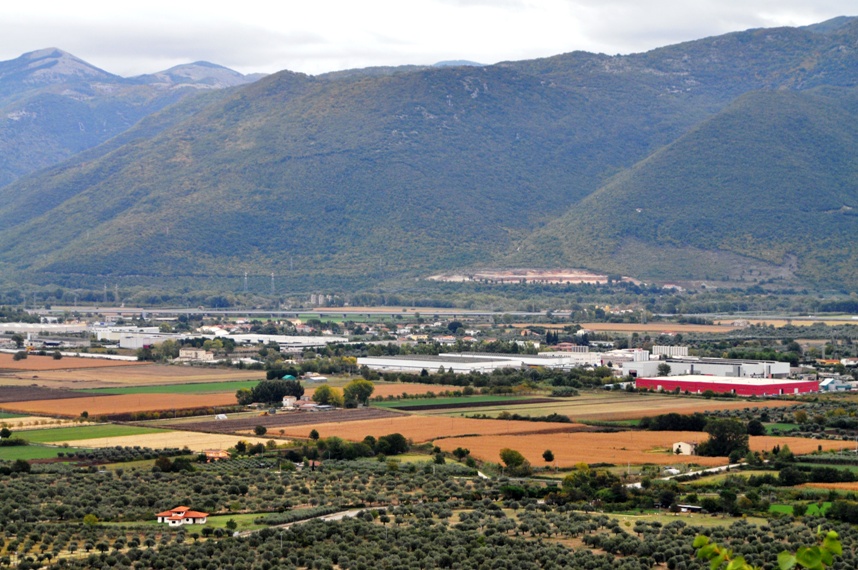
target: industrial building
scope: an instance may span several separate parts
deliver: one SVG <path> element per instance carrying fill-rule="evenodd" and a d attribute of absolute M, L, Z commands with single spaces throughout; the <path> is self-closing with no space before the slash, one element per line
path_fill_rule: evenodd
<path fill-rule="evenodd" d="M 636 378 L 635 385 L 638 390 L 643 389 L 668 392 L 678 390 L 684 392 L 699 394 L 707 391 L 711 391 L 717 394 L 734 394 L 740 396 L 775 396 L 811 393 L 819 391 L 819 382 L 812 380 L 787 380 L 783 379 L 716 376 L 690 375 L 683 376 L 667 376 L 644 378 Z"/>
<path fill-rule="evenodd" d="M 496 369 L 511 368 L 519 368 L 523 366 L 522 361 L 517 359 L 486 357 L 465 357 L 450 355 L 429 356 L 417 355 L 399 356 L 359 357 L 357 361 L 358 366 L 365 366 L 378 371 L 419 373 L 423 370 L 433 373 L 442 368 L 445 372 L 463 373 L 480 372 L 489 373 Z"/>
<path fill-rule="evenodd" d="M 787 378 L 790 373 L 790 366 L 789 362 L 710 358 L 686 357 L 688 358 L 669 358 L 665 360 L 656 360 L 629 362 L 622 362 L 623 376 L 646 377 L 656 376 L 660 365 L 667 364 L 670 368 L 669 376 L 684 375 L 707 375 L 748 378 Z"/>

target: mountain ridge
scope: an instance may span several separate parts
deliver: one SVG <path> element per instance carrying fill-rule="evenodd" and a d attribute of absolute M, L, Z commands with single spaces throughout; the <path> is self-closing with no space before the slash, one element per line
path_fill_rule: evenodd
<path fill-rule="evenodd" d="M 349 71 L 313 76 L 284 71 L 251 83 L 165 107 L 118 138 L 0 190 L 0 262 L 4 271 L 51 283 L 82 283 L 142 274 L 166 281 L 179 277 L 291 271 L 304 284 L 337 283 L 363 287 L 386 280 L 420 278 L 433 272 L 490 265 L 556 267 L 569 265 L 651 279 L 669 280 L 719 277 L 752 284 L 767 280 L 858 289 L 854 246 L 825 232 L 855 236 L 852 213 L 855 176 L 850 159 L 858 145 L 853 125 L 858 114 L 858 20 L 850 18 L 813 29 L 785 28 L 748 30 L 620 57 L 576 52 L 541 59 L 484 66 L 410 66 Z M 767 200 L 785 200 L 782 207 L 759 208 Z M 731 198 L 742 207 L 724 208 Z"/>
<path fill-rule="evenodd" d="M 57 48 L 47 48 L 23 54 L 12 60 L 0 62 L 0 186 L 10 183 L 22 176 L 56 164 L 78 153 L 96 146 L 123 132 L 145 117 L 201 90 L 233 87 L 251 81 L 244 76 L 220 66 L 195 64 L 178 66 L 157 75 L 125 78 L 107 72 Z"/>

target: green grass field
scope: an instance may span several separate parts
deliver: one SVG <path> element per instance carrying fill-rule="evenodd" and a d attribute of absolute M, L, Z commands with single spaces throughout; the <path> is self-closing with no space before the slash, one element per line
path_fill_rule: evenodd
<path fill-rule="evenodd" d="M 845 470 L 850 471 L 854 473 L 858 473 L 858 465 L 848 465 L 828 464 L 818 463 L 820 464 L 808 463 L 801 463 L 800 465 L 804 467 L 818 468 L 833 468 L 841 470 Z"/>
<path fill-rule="evenodd" d="M 650 523 L 655 522 L 666 524 L 680 520 L 690 525 L 709 527 L 720 527 L 725 525 L 725 519 L 721 516 L 715 516 L 700 514 L 680 513 L 676 514 L 660 512 L 639 515 L 609 514 L 608 516 L 617 520 L 621 523 L 621 528 L 633 535 L 633 526 L 635 521 L 642 521 Z M 744 517 L 743 520 L 751 524 L 760 525 L 768 524 L 765 518 L 757 517 Z M 630 522 L 629 526 L 626 526 L 625 522 Z"/>
<path fill-rule="evenodd" d="M 47 443 L 113 437 L 158 433 L 165 431 L 153 428 L 107 424 L 108 425 L 99 425 L 19 431 L 13 434 L 32 443 Z"/>
<path fill-rule="evenodd" d="M 505 402 L 518 401 L 529 397 L 516 396 L 476 395 L 474 396 L 447 397 L 420 399 L 408 399 L 378 402 L 372 402 L 373 406 L 385 408 L 414 407 L 428 407 L 442 405 L 458 405 L 462 404 L 466 405 L 474 403 L 493 403 L 502 404 Z"/>
<path fill-rule="evenodd" d="M 252 389 L 257 384 L 259 380 L 246 380 L 242 381 L 209 382 L 151 386 L 135 386 L 111 388 L 101 388 L 85 390 L 78 391 L 86 394 L 107 394 L 114 395 L 137 394 L 174 394 L 197 393 L 211 393 L 234 392 L 242 388 Z"/>
<path fill-rule="evenodd" d="M 807 510 L 806 515 L 816 516 L 825 514 L 831 506 L 831 502 L 823 502 L 821 506 L 816 503 L 811 503 L 807 505 Z M 769 512 L 791 515 L 793 514 L 793 505 L 789 504 L 774 504 L 769 507 Z"/>
<path fill-rule="evenodd" d="M 799 427 L 799 425 L 794 423 L 772 423 L 765 425 L 767 434 L 771 434 L 773 429 L 777 429 L 781 433 L 789 431 L 795 429 Z"/>
<path fill-rule="evenodd" d="M 81 451 L 81 448 L 65 447 L 57 447 L 35 446 L 26 446 L 4 447 L 0 448 L 0 460 L 11 461 L 22 459 L 26 460 L 56 458 L 59 452 L 67 453 Z"/>
<path fill-rule="evenodd" d="M 213 528 L 226 528 L 226 523 L 231 519 L 237 523 L 237 532 L 266 528 L 267 525 L 259 525 L 254 523 L 254 520 L 269 513 L 248 513 L 246 514 L 216 515 L 207 517 L 207 524 L 202 526 Z M 193 528 L 197 529 L 196 532 L 199 532 L 199 528 L 194 525 Z M 192 528 L 191 526 L 187 526 L 186 529 Z"/>
<path fill-rule="evenodd" d="M 0 411 L 0 419 L 12 419 L 16 418 L 25 417 L 24 415 Z"/>
<path fill-rule="evenodd" d="M 747 478 L 751 476 L 759 476 L 767 474 L 777 476 L 777 472 L 769 470 L 732 470 L 728 472 L 721 472 L 716 474 L 710 475 L 684 483 L 691 486 L 709 486 L 723 483 L 728 477 L 737 476 Z"/>
<path fill-rule="evenodd" d="M 619 427 L 623 428 L 632 427 L 637 427 L 640 423 L 640 419 L 630 419 L 628 420 L 598 421 L 584 420 L 580 422 L 586 425 L 591 425 L 601 427 Z"/>

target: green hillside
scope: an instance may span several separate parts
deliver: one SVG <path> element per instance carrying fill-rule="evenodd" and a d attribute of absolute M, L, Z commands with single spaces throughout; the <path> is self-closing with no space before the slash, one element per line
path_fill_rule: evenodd
<path fill-rule="evenodd" d="M 854 106 L 855 90 L 828 90 L 824 93 L 758 92 L 742 97 L 731 107 L 627 171 L 525 241 L 514 261 L 522 263 L 568 264 L 655 279 L 751 278 L 750 268 L 774 276 L 797 276 L 807 281 L 855 288 L 858 282 L 854 236 L 858 234 L 858 164 L 854 159 L 858 150 L 858 117 Z"/>
<path fill-rule="evenodd" d="M 605 178 L 605 170 L 629 166 L 688 127 L 679 121 L 645 133 L 643 114 L 612 114 L 612 98 L 588 98 L 500 67 L 435 69 L 377 77 L 317 80 L 285 72 L 261 81 L 198 113 L 194 118 L 155 137 L 121 146 L 95 160 L 72 163 L 0 191 L 0 197 L 27 195 L 27 206 L 0 213 L 10 224 L 0 237 L 7 246 L 2 261 L 54 274 L 174 274 L 217 275 L 244 271 L 267 273 L 290 263 L 300 272 L 370 276 L 472 265 L 504 252 L 509 245 L 597 188 Z"/>
<path fill-rule="evenodd" d="M 751 30 L 625 56 L 572 53 L 543 59 L 481 67 L 412 67 L 359 70 L 312 77 L 284 71 L 244 87 L 165 109 L 103 145 L 0 190 L 0 271 L 8 281 L 100 288 L 106 280 L 166 287 L 179 282 L 215 288 L 243 274 L 283 276 L 291 284 L 361 289 L 383 280 L 422 277 L 437 271 L 501 265 L 582 267 L 652 279 L 770 279 L 856 289 L 854 232 L 855 145 L 858 19 L 839 19 L 816 27 Z"/>

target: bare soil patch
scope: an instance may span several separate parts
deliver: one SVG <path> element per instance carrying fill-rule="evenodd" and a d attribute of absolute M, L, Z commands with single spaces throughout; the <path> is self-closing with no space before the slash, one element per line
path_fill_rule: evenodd
<path fill-rule="evenodd" d="M 16 361 L 13 354 L 5 353 L 0 353 L 0 371 L 35 371 L 58 370 L 88 369 L 145 366 L 150 366 L 148 362 L 111 360 L 94 358 L 64 357 L 56 361 L 52 356 L 42 356 L 31 354 L 25 359 Z"/>
<path fill-rule="evenodd" d="M 158 434 L 144 434 L 81 440 L 70 440 L 66 442 L 58 442 L 59 444 L 66 443 L 73 447 L 98 448 L 120 446 L 138 446 L 156 449 L 177 447 L 181 448 L 186 446 L 193 451 L 201 451 L 207 449 L 226 449 L 233 446 L 239 441 L 244 441 L 250 444 L 264 443 L 268 440 L 263 438 L 217 434 L 202 433 L 186 431 L 172 431 Z"/>
<path fill-rule="evenodd" d="M 245 430 L 251 430 L 259 425 L 266 426 L 272 435 L 276 433 L 278 428 L 323 424 L 338 423 L 394 417 L 402 417 L 402 414 L 378 408 L 360 408 L 358 409 L 345 409 L 317 412 L 303 411 L 285 412 L 265 416 L 243 417 L 232 419 L 176 423 L 175 427 L 188 430 L 215 433 L 239 433 Z"/>
<path fill-rule="evenodd" d="M 542 454 L 548 448 L 554 453 L 556 466 L 571 467 L 578 463 L 649 464 L 665 465 L 680 464 L 698 464 L 704 466 L 726 465 L 727 458 L 693 456 L 677 456 L 671 453 L 672 444 L 679 441 L 703 441 L 709 436 L 699 432 L 652 432 L 628 431 L 612 433 L 558 433 L 547 437 L 543 434 L 479 436 L 475 437 L 461 437 L 436 440 L 435 444 L 448 452 L 458 447 L 468 448 L 473 456 L 486 461 L 499 462 L 500 449 L 509 448 L 519 451 L 535 466 L 545 464 Z M 822 445 L 823 449 L 838 449 L 850 446 L 849 442 L 780 437 L 761 436 L 750 438 L 750 446 L 754 451 L 770 450 L 776 445 L 787 445 L 794 453 L 805 453 L 816 450 L 818 445 Z"/>
<path fill-rule="evenodd" d="M 593 429 L 579 424 L 568 424 L 499 420 L 487 420 L 437 416 L 399 415 L 383 419 L 366 420 L 343 423 L 334 423 L 328 422 L 313 424 L 313 428 L 317 430 L 321 437 L 335 436 L 354 441 L 362 441 L 368 434 L 376 437 L 393 433 L 399 433 L 418 444 L 440 438 L 467 435 L 528 434 L 550 434 Z M 308 431 L 306 427 L 284 428 L 284 434 L 291 437 L 307 437 Z"/>
<path fill-rule="evenodd" d="M 803 487 L 815 488 L 832 490 L 853 491 L 858 491 L 858 482 L 842 482 L 840 483 L 807 483 L 800 486 Z"/>
<path fill-rule="evenodd" d="M 49 418 L 38 416 L 25 416 L 13 418 L 0 419 L 0 426 L 7 427 L 12 430 L 21 429 L 33 430 L 34 429 L 46 429 L 60 427 L 70 427 L 74 426 L 91 425 L 88 423 L 83 423 L 76 420 L 66 419 Z"/>
<path fill-rule="evenodd" d="M 150 363 L 143 366 L 131 366 L 89 369 L 53 370 L 40 372 L 36 377 L 19 373 L 0 377 L 0 385 L 19 384 L 22 380 L 31 383 L 36 382 L 40 385 L 55 388 L 80 389 L 132 386 L 150 386 L 225 381 L 265 379 L 265 371 L 242 370 L 197 366 L 163 365 Z M 65 358 L 58 362 L 67 362 Z"/>
<path fill-rule="evenodd" d="M 0 404 L 15 402 L 22 402 L 34 400 L 50 400 L 76 398 L 80 397 L 80 394 L 72 391 L 52 389 L 34 386 L 0 386 Z"/>
<path fill-rule="evenodd" d="M 3 405 L 4 409 L 15 412 L 42 414 L 71 417 L 76 417 L 86 410 L 90 416 L 96 416 L 148 411 L 163 411 L 236 405 L 234 393 L 215 393 L 213 394 L 140 394 L 118 395 L 95 395 L 62 399 L 16 402 Z"/>

